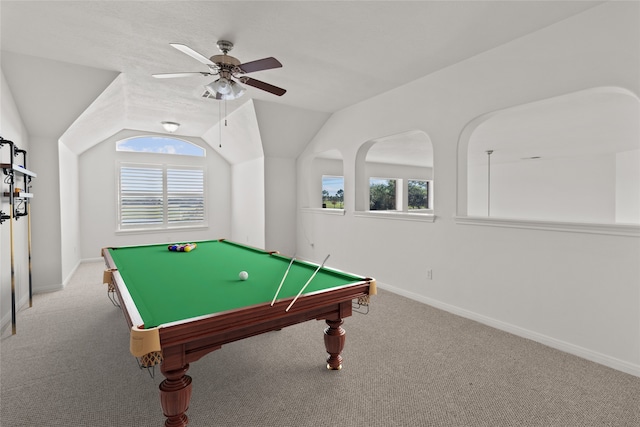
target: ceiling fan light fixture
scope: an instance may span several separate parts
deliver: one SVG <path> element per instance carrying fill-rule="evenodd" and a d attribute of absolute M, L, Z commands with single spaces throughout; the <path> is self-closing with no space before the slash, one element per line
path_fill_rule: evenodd
<path fill-rule="evenodd" d="M 228 100 L 233 100 L 238 98 L 242 96 L 246 91 L 246 89 L 232 80 L 223 77 L 205 86 L 205 88 L 213 97 L 217 99 Z"/>
<path fill-rule="evenodd" d="M 231 84 L 231 94 L 229 95 L 234 95 L 232 99 L 236 99 L 242 96 L 246 91 L 244 87 L 237 83 L 232 81 Z"/>
<path fill-rule="evenodd" d="M 166 132 L 173 133 L 179 128 L 180 124 L 175 122 L 165 121 L 161 122 L 161 123 Z"/>
<path fill-rule="evenodd" d="M 216 92 L 222 95 L 226 95 L 230 93 L 231 91 L 231 82 L 227 79 L 223 77 L 215 81 L 209 85 L 208 84 L 208 88 L 212 89 L 212 92 Z"/>

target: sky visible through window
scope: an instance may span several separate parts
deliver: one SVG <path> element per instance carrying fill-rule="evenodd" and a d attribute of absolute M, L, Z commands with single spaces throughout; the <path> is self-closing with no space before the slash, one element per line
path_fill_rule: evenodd
<path fill-rule="evenodd" d="M 168 137 L 160 137 L 150 136 L 148 137 L 137 137 L 124 140 L 117 142 L 116 150 L 121 151 L 145 153 L 174 154 L 200 157 L 204 157 L 204 149 L 196 145 L 186 141 Z"/>
<path fill-rule="evenodd" d="M 375 178 L 370 178 L 370 185 L 377 185 L 379 184 L 384 185 L 388 185 L 390 180 L 391 179 Z"/>
<path fill-rule="evenodd" d="M 322 189 L 327 191 L 330 196 L 334 196 L 340 190 L 344 190 L 344 177 L 324 176 L 322 178 Z"/>

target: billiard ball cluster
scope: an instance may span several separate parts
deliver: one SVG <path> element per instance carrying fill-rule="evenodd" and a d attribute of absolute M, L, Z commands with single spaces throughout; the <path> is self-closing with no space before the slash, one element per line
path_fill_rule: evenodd
<path fill-rule="evenodd" d="M 197 243 L 187 243 L 183 244 L 177 244 L 169 245 L 168 248 L 170 251 L 183 252 L 189 252 L 193 250 L 197 247 Z"/>

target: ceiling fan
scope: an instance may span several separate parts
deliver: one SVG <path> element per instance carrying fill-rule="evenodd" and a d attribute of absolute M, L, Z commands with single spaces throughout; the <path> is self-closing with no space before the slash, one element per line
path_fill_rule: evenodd
<path fill-rule="evenodd" d="M 154 78 L 167 78 L 186 77 L 200 74 L 205 77 L 212 76 L 220 76 L 213 82 L 205 85 L 205 91 L 202 96 L 206 98 L 212 98 L 224 100 L 238 99 L 246 90 L 238 82 L 260 89 L 278 96 L 282 96 L 286 90 L 262 81 L 245 76 L 244 74 L 270 69 L 282 67 L 281 63 L 276 58 L 270 57 L 245 63 L 241 63 L 238 59 L 227 54 L 233 47 L 233 43 L 225 40 L 219 40 L 216 45 L 223 54 L 207 58 L 184 44 L 174 43 L 169 44 L 175 48 L 208 66 L 209 71 L 153 74 Z"/>

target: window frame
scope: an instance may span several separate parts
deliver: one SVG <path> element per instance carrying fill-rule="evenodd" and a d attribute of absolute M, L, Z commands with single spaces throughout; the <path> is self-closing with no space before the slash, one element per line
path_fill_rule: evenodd
<path fill-rule="evenodd" d="M 345 179 L 344 175 L 324 175 L 324 173 L 321 177 L 321 209 L 334 210 L 344 210 L 345 197 L 345 193 L 344 189 Z M 325 206 L 324 197 L 324 182 L 325 178 L 338 178 L 342 179 L 342 189 L 341 189 L 343 193 L 342 198 L 342 208 L 335 207 L 331 208 Z"/>
<path fill-rule="evenodd" d="M 398 178 L 381 177 L 375 176 L 370 176 L 368 189 L 369 195 L 369 207 L 368 211 L 375 212 L 402 212 L 403 198 L 403 189 L 404 183 L 402 179 Z M 372 195 L 371 194 L 372 180 L 382 180 L 387 181 L 387 186 L 391 181 L 395 181 L 394 188 L 394 192 L 393 196 L 395 205 L 393 209 L 371 209 L 371 199 Z"/>
<path fill-rule="evenodd" d="M 165 162 L 134 162 L 121 160 L 116 163 L 116 211 L 116 231 L 120 232 L 143 231 L 155 232 L 165 230 L 203 228 L 208 227 L 207 188 L 207 173 L 205 165 L 188 165 Z M 151 223 L 123 224 L 122 203 L 122 168 L 155 169 L 160 169 L 162 172 L 162 223 Z M 189 221 L 174 223 L 169 220 L 169 195 L 168 170 L 197 170 L 202 171 L 202 193 L 197 193 L 202 195 L 202 221 Z"/>
<path fill-rule="evenodd" d="M 175 156 L 199 158 L 206 158 L 206 149 L 197 144 L 184 139 L 165 135 L 157 136 L 159 135 L 138 135 L 116 141 L 115 150 L 118 153 L 132 153 L 143 154 L 160 155 Z M 121 145 L 125 145 L 127 142 L 137 140 L 144 140 L 146 139 L 153 140 L 155 139 L 161 141 L 176 141 L 183 145 L 195 147 L 196 149 L 201 150 L 201 155 L 177 152 L 171 153 L 160 150 L 165 147 L 158 147 L 154 150 L 138 150 L 120 149 Z"/>
<path fill-rule="evenodd" d="M 412 214 L 420 215 L 433 214 L 433 208 L 431 207 L 433 202 L 432 185 L 433 180 L 429 179 L 405 178 L 395 178 L 370 176 L 368 189 L 369 193 L 369 203 L 371 200 L 371 180 L 378 180 L 395 181 L 395 192 L 395 209 L 378 210 L 372 209 L 368 209 L 366 212 L 374 214 L 383 213 Z M 417 209 L 409 209 L 408 205 L 409 193 L 409 181 L 415 181 L 426 182 L 427 190 L 427 208 Z"/>
<path fill-rule="evenodd" d="M 406 180 L 406 187 L 405 191 L 406 197 L 406 205 L 407 207 L 406 212 L 415 213 L 422 213 L 433 212 L 432 205 L 433 202 L 432 197 L 432 190 L 433 180 L 423 179 L 410 178 Z M 411 209 L 408 204 L 409 198 L 409 181 L 420 182 L 425 182 L 427 195 L 426 200 L 427 206 L 424 208 Z"/>

